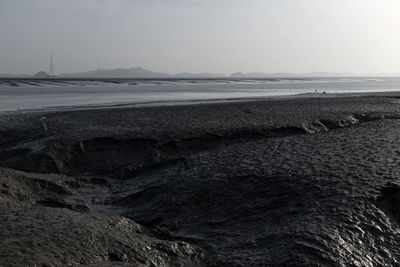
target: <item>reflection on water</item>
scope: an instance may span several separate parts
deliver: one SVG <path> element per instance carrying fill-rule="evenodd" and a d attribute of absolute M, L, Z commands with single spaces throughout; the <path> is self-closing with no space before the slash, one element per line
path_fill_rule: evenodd
<path fill-rule="evenodd" d="M 228 80 L 138 80 L 84 81 L 58 80 L 49 80 L 45 81 L 29 80 L 14 81 L 0 80 L 0 111 L 10 111 L 20 109 L 33 109 L 50 107 L 128 103 L 138 104 L 143 103 L 165 102 L 169 103 L 183 101 L 214 100 L 227 100 L 247 98 L 255 98 L 289 96 L 308 93 L 350 93 L 395 91 L 400 90 L 400 78 L 327 78 L 321 79 L 311 78 L 304 79 Z"/>

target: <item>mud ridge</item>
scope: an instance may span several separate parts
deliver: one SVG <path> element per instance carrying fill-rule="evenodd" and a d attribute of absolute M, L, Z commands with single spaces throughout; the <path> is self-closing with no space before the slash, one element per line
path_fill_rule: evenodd
<path fill-rule="evenodd" d="M 296 135 L 314 134 L 351 126 L 361 122 L 366 122 L 386 118 L 382 116 L 368 116 L 364 114 L 352 114 L 336 120 L 329 120 L 323 119 L 302 124 L 298 126 L 290 126 L 275 128 L 246 128 L 238 129 L 234 132 L 219 132 L 207 133 L 199 136 L 167 141 L 148 138 L 130 139 L 120 139 L 113 137 L 99 137 L 83 140 L 48 141 L 44 149 L 38 151 L 31 151 L 27 148 L 1 151 L 0 156 L 2 166 L 24 171 L 38 173 L 57 173 L 69 175 L 110 175 L 114 177 L 123 179 L 133 177 L 146 170 L 164 168 L 179 161 L 183 162 L 186 156 L 194 153 L 216 149 L 221 146 L 244 141 L 265 138 L 284 137 Z"/>

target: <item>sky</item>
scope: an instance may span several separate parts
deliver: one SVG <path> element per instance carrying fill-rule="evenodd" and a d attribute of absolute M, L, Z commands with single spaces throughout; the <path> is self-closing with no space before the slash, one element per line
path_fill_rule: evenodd
<path fill-rule="evenodd" d="M 400 1 L 396 0 L 0 0 L 0 73 L 33 74 L 41 70 L 48 71 L 51 49 L 54 55 L 54 67 L 56 74 L 101 69 L 134 67 L 138 66 L 155 71 L 172 73 L 189 72 L 208 72 L 228 74 L 235 72 L 285 72 L 304 73 L 316 71 L 327 72 L 345 72 L 362 74 L 375 73 L 400 73 Z"/>

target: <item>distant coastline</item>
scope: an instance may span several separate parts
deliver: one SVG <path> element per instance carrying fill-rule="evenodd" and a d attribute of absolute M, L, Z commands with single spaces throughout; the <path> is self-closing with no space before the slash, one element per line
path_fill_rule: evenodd
<path fill-rule="evenodd" d="M 63 73 L 54 76 L 58 78 L 117 78 L 160 79 L 172 79 L 176 78 L 183 79 L 194 79 L 203 78 L 207 79 L 220 78 L 249 78 L 254 79 L 277 78 L 290 78 L 321 77 L 399 77 L 400 73 L 388 73 L 366 74 L 343 73 L 321 72 L 300 73 L 280 72 L 269 73 L 261 72 L 236 72 L 229 75 L 225 75 L 220 73 L 211 73 L 207 72 L 197 73 L 190 73 L 188 72 L 172 74 L 148 70 L 141 67 L 134 67 L 130 68 L 102 69 L 83 72 L 67 73 Z M 24 74 L 0 74 L 0 78 L 48 78 L 50 75 L 44 71 L 40 71 L 34 75 Z"/>

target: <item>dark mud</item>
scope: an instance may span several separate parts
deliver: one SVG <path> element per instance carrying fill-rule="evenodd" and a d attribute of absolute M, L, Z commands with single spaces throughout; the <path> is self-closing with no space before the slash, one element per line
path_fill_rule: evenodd
<path fill-rule="evenodd" d="M 400 203 L 399 158 L 400 106 L 394 98 L 347 98 L 339 99 L 282 100 L 245 103 L 129 109 L 118 109 L 1 115 L 0 120 L 0 197 L 1 235 L 0 264 L 14 266 L 42 264 L 60 265 L 217 266 L 313 265 L 328 266 L 394 266 L 400 259 L 400 214 L 397 208 Z"/>

